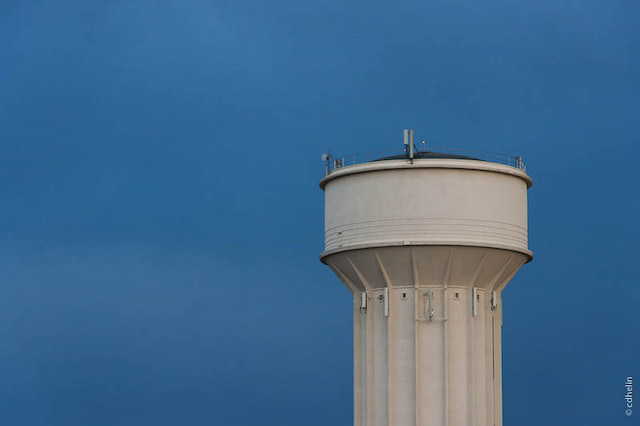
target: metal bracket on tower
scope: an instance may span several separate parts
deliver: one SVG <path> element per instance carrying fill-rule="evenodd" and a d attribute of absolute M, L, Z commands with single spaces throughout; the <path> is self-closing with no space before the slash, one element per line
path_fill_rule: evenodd
<path fill-rule="evenodd" d="M 447 321 L 446 314 L 446 288 L 442 287 L 422 287 L 416 290 L 415 305 L 416 321 L 425 322 Z M 436 309 L 438 309 L 438 316 L 436 316 Z"/>
<path fill-rule="evenodd" d="M 367 305 L 367 296 L 366 292 L 362 292 L 364 293 L 361 293 L 361 304 L 360 309 L 361 313 L 366 313 Z"/>
<path fill-rule="evenodd" d="M 384 313 L 385 317 L 388 317 L 389 315 L 389 307 L 388 292 L 388 288 L 384 288 Z"/>

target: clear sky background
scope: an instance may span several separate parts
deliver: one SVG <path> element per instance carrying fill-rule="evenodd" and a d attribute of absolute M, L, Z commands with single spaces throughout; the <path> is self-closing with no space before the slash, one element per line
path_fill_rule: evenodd
<path fill-rule="evenodd" d="M 504 293 L 504 417 L 506 425 L 640 425 L 640 390 L 633 417 L 625 417 L 624 378 L 640 375 L 639 167 L 640 163 L 640 4 L 633 1 L 358 1 L 53 1 L 0 2 L 0 422 L 5 426 L 208 425 L 348 426 L 352 424 L 352 302 L 349 292 L 318 259 L 323 247 L 323 194 L 316 184 L 323 175 L 322 152 L 341 154 L 402 148 L 402 128 L 411 127 L 432 146 L 489 150 L 523 156 L 535 184 L 529 192 L 530 247 L 537 257 L 519 272 Z"/>

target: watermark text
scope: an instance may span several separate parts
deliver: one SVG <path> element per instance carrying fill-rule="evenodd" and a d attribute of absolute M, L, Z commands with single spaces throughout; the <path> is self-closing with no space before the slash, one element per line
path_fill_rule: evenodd
<path fill-rule="evenodd" d="M 633 400 L 632 393 L 633 388 L 632 387 L 632 377 L 630 376 L 626 378 L 625 387 L 626 391 L 625 395 L 626 407 L 625 413 L 628 417 L 632 415 Z"/>

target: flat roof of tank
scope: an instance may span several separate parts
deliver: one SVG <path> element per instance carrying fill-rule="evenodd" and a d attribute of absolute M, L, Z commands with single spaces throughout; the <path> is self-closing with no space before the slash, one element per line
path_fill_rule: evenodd
<path fill-rule="evenodd" d="M 413 159 L 460 159 L 483 161 L 485 160 L 467 155 L 457 154 L 445 152 L 423 151 L 415 151 L 414 154 Z M 404 154 L 391 155 L 371 160 L 369 161 L 381 161 L 403 159 L 410 159 L 407 154 L 403 153 Z"/>

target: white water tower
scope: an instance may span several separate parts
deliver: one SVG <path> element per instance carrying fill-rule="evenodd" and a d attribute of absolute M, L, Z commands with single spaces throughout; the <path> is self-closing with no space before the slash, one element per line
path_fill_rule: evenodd
<path fill-rule="evenodd" d="M 502 426 L 501 334 L 502 312 L 501 292 L 520 267 L 533 258 L 528 246 L 527 221 L 527 190 L 532 183 L 520 158 L 479 153 L 467 154 L 414 150 L 411 140 L 405 154 L 374 158 L 346 157 L 342 159 L 328 158 L 327 174 L 319 183 L 325 194 L 325 248 L 320 260 L 331 268 L 354 296 L 354 426 Z"/>

